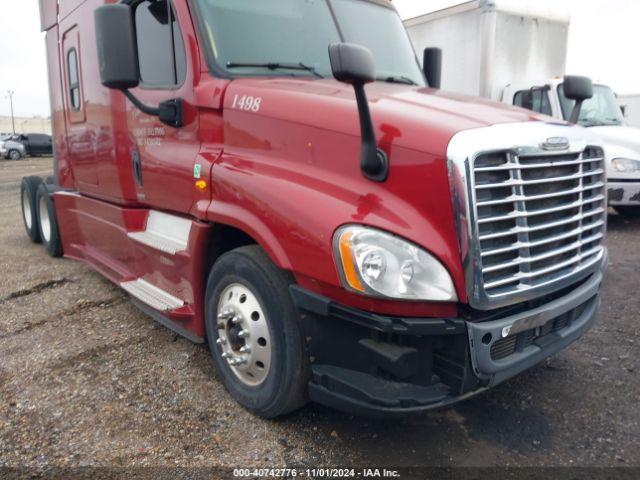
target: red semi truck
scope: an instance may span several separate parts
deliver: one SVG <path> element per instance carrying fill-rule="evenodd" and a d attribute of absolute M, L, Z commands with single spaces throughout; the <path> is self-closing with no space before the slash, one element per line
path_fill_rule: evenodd
<path fill-rule="evenodd" d="M 46 180 L 25 177 L 21 191 L 24 225 L 32 241 L 42 241 L 49 254 L 83 261 L 128 292 L 134 303 L 150 316 L 194 342 L 207 342 L 224 385 L 239 403 L 261 417 L 276 417 L 298 408 L 309 399 L 344 410 L 369 415 L 407 414 L 451 404 L 495 386 L 567 347 L 589 329 L 596 316 L 606 264 L 603 150 L 599 140 L 584 129 L 521 109 L 439 91 L 439 51 L 426 50 L 423 71 L 396 11 L 387 0 L 122 0 L 41 0 L 41 16 L 47 44 L 55 152 L 55 175 Z M 588 95 L 580 82 L 567 92 L 579 102 Z"/>

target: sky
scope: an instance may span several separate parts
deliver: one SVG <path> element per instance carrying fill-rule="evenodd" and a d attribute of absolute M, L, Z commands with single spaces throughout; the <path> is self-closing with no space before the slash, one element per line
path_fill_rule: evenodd
<path fill-rule="evenodd" d="M 570 13 L 572 18 L 567 66 L 567 73 L 590 76 L 595 80 L 609 85 L 620 94 L 640 94 L 640 62 L 635 50 L 640 44 L 640 29 L 637 24 L 640 17 L 640 0 L 534 0 L 552 9 Z M 14 109 L 17 116 L 49 116 L 48 85 L 44 37 L 40 30 L 38 0 L 0 0 L 0 10 L 4 13 L 0 37 L 0 115 L 9 115 L 10 109 L 7 91 L 14 90 Z M 460 0 L 392 0 L 403 18 L 409 18 L 460 3 Z M 526 2 L 532 0 L 509 0 Z"/>

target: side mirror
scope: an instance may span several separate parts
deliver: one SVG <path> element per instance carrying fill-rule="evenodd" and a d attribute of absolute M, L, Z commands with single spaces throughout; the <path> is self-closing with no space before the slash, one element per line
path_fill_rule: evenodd
<path fill-rule="evenodd" d="M 101 82 L 106 88 L 121 90 L 134 106 L 146 114 L 159 117 L 160 122 L 175 128 L 183 127 L 184 121 L 183 99 L 172 99 L 162 103 L 157 107 L 151 107 L 144 104 L 129 91 L 140 84 L 140 73 L 138 60 L 136 36 L 132 10 L 129 5 L 120 3 L 104 5 L 95 10 L 94 15 L 98 56 Z"/>
<path fill-rule="evenodd" d="M 127 4 L 109 4 L 97 8 L 94 14 L 100 75 L 102 84 L 107 88 L 124 90 L 136 87 L 140 82 L 135 31 L 131 9 Z"/>
<path fill-rule="evenodd" d="M 425 49 L 423 55 L 423 69 L 428 85 L 432 88 L 437 89 L 441 89 L 442 65 L 442 50 L 439 48 L 431 47 Z"/>
<path fill-rule="evenodd" d="M 567 99 L 573 100 L 576 102 L 570 118 L 571 123 L 577 124 L 578 122 L 583 102 L 593 97 L 593 84 L 591 79 L 587 77 L 573 76 L 565 76 L 563 84 L 564 94 Z"/>
<path fill-rule="evenodd" d="M 359 114 L 361 131 L 361 154 L 360 163 L 363 174 L 368 178 L 377 182 L 385 182 L 388 176 L 389 165 L 386 153 L 377 147 L 377 143 L 369 106 L 364 86 L 375 81 L 376 75 L 374 60 L 371 51 L 364 47 L 358 45 L 345 43 L 339 43 L 329 45 L 329 54 L 333 75 L 338 81 L 352 85 L 355 91 Z"/>

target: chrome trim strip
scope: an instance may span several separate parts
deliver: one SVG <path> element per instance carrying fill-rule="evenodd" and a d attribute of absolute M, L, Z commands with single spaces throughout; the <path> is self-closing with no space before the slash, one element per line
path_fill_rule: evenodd
<path fill-rule="evenodd" d="M 512 291 L 492 295 L 486 294 L 482 271 L 482 254 L 475 206 L 475 189 L 472 168 L 476 157 L 491 153 L 509 151 L 520 157 L 542 156 L 548 158 L 579 155 L 589 146 L 602 147 L 602 141 L 587 129 L 566 124 L 538 122 L 503 124 L 458 132 L 450 141 L 447 152 L 447 161 L 451 194 L 457 229 L 462 266 L 465 273 L 468 302 L 474 309 L 489 310 L 530 300 L 559 290 L 586 277 L 599 269 L 604 256 L 604 247 L 598 247 L 595 252 L 582 252 L 582 256 L 588 259 L 587 263 L 571 271 L 537 285 L 519 285 Z M 519 235 L 577 221 L 582 223 L 583 219 L 607 212 L 600 208 L 585 212 L 580 207 L 580 213 L 571 218 L 534 226 L 519 226 L 506 232 L 497 232 L 484 235 L 482 239 L 496 238 L 513 234 Z M 562 151 L 549 151 L 542 148 L 545 140 L 554 137 L 565 137 L 569 142 L 569 149 Z M 601 174 L 596 171 L 586 173 L 581 170 L 579 176 L 575 174 L 576 179 Z M 528 185 L 536 182 L 525 182 L 520 178 L 515 185 L 494 185 L 499 187 Z M 577 160 L 584 164 L 603 160 L 595 158 Z M 553 166 L 562 166 L 565 161 L 560 159 Z M 525 199 L 514 198 L 515 203 Z M 530 272 L 533 277 L 540 272 Z M 547 166 L 552 162 L 547 162 L 541 166 Z M 597 189 L 603 185 L 592 186 Z M 513 282 L 519 278 L 514 275 Z M 593 260 L 588 257 L 595 254 Z M 556 179 L 562 181 L 567 177 Z"/>

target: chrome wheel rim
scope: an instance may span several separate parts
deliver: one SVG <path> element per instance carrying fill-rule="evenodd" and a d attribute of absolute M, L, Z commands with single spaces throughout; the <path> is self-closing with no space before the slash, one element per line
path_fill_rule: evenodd
<path fill-rule="evenodd" d="M 45 197 L 43 195 L 39 201 L 39 218 L 43 240 L 49 243 L 51 235 L 51 225 Z"/>
<path fill-rule="evenodd" d="M 22 194 L 22 205 L 24 221 L 26 226 L 28 230 L 31 230 L 33 222 L 32 217 L 31 205 L 29 200 L 29 196 L 27 190 L 25 189 Z"/>
<path fill-rule="evenodd" d="M 245 286 L 235 282 L 224 289 L 219 300 L 217 312 L 218 354 L 225 360 L 236 377 L 244 384 L 250 386 L 260 385 L 266 378 L 269 372 L 271 360 L 271 341 L 268 325 L 268 320 L 260 303 L 255 295 Z"/>
<path fill-rule="evenodd" d="M 10 159 L 13 160 L 19 160 L 21 156 L 17 151 L 12 151 L 10 154 Z"/>

